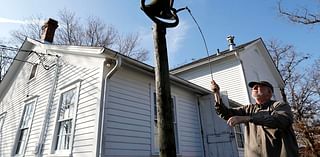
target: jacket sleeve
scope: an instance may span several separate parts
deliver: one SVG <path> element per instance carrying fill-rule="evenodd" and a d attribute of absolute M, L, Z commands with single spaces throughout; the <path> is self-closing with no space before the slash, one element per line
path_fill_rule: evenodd
<path fill-rule="evenodd" d="M 268 111 L 258 112 L 252 115 L 252 121 L 254 124 L 266 126 L 272 128 L 286 129 L 289 126 L 293 123 L 293 115 L 291 109 L 291 108 L 287 103 L 281 102 L 274 102 L 276 103 L 272 104 L 273 108 L 271 111 Z"/>
<path fill-rule="evenodd" d="M 244 116 L 246 115 L 246 111 L 245 106 L 243 107 L 233 108 L 229 108 L 224 105 L 222 101 L 222 99 L 220 99 L 221 104 L 217 103 L 215 103 L 215 109 L 217 114 L 222 118 L 226 120 L 228 120 L 230 117 L 235 116 Z"/>

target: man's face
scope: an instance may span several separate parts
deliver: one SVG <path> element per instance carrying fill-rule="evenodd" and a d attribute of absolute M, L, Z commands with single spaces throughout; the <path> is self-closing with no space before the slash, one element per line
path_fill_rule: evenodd
<path fill-rule="evenodd" d="M 252 97 L 256 99 L 259 98 L 270 98 L 272 97 L 272 93 L 270 88 L 262 85 L 257 84 L 253 86 L 252 89 Z"/>

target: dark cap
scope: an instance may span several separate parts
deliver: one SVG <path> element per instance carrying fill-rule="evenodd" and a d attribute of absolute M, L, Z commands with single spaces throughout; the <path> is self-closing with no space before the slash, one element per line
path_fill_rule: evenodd
<path fill-rule="evenodd" d="M 266 81 L 262 81 L 254 82 L 255 81 L 251 82 L 247 85 L 251 88 L 252 88 L 256 85 L 259 84 L 257 85 L 261 85 L 271 88 L 272 92 L 274 92 L 273 86 L 268 82 Z"/>

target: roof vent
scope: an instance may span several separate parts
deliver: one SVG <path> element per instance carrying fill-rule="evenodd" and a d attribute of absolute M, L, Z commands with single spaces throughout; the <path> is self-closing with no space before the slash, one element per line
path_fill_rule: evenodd
<path fill-rule="evenodd" d="M 236 46 L 234 42 L 234 39 L 235 37 L 231 35 L 230 35 L 228 36 L 227 37 L 228 44 L 229 48 L 229 52 L 230 51 L 234 50 L 235 46 Z"/>
<path fill-rule="evenodd" d="M 55 31 L 58 26 L 58 22 L 57 21 L 50 18 L 49 18 L 47 22 L 45 22 L 45 24 L 41 27 L 42 31 L 41 35 L 41 39 L 43 42 L 47 42 L 52 43 L 54 38 Z"/>

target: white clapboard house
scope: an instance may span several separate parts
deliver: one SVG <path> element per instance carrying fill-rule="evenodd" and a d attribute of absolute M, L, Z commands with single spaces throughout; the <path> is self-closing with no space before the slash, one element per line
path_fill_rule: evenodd
<path fill-rule="evenodd" d="M 274 92 L 273 99 L 282 100 L 281 88 L 284 89 L 284 83 L 279 72 L 276 67 L 262 39 L 260 38 L 238 46 L 233 43 L 234 37 L 228 36 L 227 40 L 229 41 L 229 49 L 211 56 L 203 58 L 171 70 L 171 73 L 175 75 L 207 89 L 209 90 L 212 77 L 219 85 L 222 92 L 228 96 L 228 101 L 231 107 L 237 107 L 241 105 L 245 105 L 256 102 L 251 98 L 251 89 L 246 85 L 252 81 L 260 81 L 265 80 L 274 85 Z M 243 126 L 236 126 L 234 129 L 239 155 L 243 156 L 243 134 Z M 208 125 L 204 125 L 204 131 L 215 132 L 221 139 L 228 139 L 229 134 L 225 134 L 221 131 L 214 130 L 213 128 L 206 128 L 212 126 L 211 123 Z M 221 143 L 221 140 L 215 140 L 219 138 L 212 136 L 209 140 L 208 146 L 211 147 L 225 147 L 222 145 L 216 145 L 216 143 Z M 210 120 L 205 122 L 211 122 Z M 223 148 L 219 148 L 221 151 Z"/>
<path fill-rule="evenodd" d="M 104 156 L 117 157 L 151 157 L 159 155 L 155 98 L 154 68 L 150 66 L 103 47 L 89 47 L 51 44 L 53 37 L 51 32 L 43 35 L 43 42 L 27 38 L 22 45 L 6 75 L 0 84 L 0 157 L 15 156 L 40 156 L 59 157 L 63 156 L 76 157 Z M 267 80 L 274 84 L 276 88 L 283 86 L 280 78 L 261 39 L 259 39 L 211 57 L 210 61 L 203 59 L 183 66 L 172 71 L 176 75 L 170 75 L 171 89 L 174 107 L 174 122 L 177 156 L 186 157 L 236 157 L 242 154 L 243 142 L 241 128 L 231 128 L 226 125 L 225 121 L 218 118 L 212 106 L 213 100 L 209 87 L 210 80 L 209 61 L 212 65 L 214 77 L 229 98 L 224 97 L 224 102 L 231 106 L 237 106 L 251 102 L 248 95 L 249 90 L 245 83 L 251 80 Z M 46 30 L 50 32 L 50 24 Z M 275 98 L 280 94 L 275 92 Z"/>

